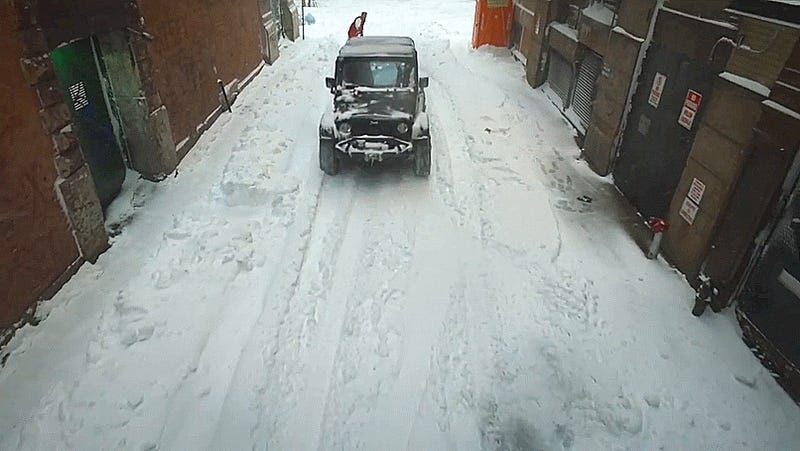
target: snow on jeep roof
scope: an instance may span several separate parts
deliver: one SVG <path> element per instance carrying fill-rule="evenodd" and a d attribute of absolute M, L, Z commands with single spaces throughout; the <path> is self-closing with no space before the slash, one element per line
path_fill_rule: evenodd
<path fill-rule="evenodd" d="M 389 36 L 368 36 L 349 40 L 340 50 L 339 55 L 346 57 L 392 56 L 414 56 L 416 52 L 413 40 L 409 37 Z"/>

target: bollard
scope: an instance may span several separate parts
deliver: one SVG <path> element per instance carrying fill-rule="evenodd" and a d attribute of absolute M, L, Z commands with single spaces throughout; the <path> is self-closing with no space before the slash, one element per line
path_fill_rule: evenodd
<path fill-rule="evenodd" d="M 658 256 L 663 235 L 669 227 L 669 225 L 667 221 L 661 218 L 650 218 L 647 223 L 648 227 L 653 231 L 653 237 L 650 246 L 646 255 L 648 259 L 654 259 Z"/>

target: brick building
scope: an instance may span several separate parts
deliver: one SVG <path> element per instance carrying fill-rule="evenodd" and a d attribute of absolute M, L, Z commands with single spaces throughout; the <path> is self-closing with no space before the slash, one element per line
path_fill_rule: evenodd
<path fill-rule="evenodd" d="M 0 114 L 0 256 L 0 330 L 11 326 L 40 298 L 50 296 L 83 261 L 94 261 L 108 246 L 103 211 L 118 192 L 129 168 L 155 181 L 171 173 L 202 132 L 224 111 L 219 79 L 231 99 L 266 62 L 271 63 L 277 56 L 278 27 L 269 1 L 237 0 L 199 3 L 188 0 L 21 0 L 0 2 L 0 59 L 5 77 L 0 83 L 0 96 L 5 107 Z"/>

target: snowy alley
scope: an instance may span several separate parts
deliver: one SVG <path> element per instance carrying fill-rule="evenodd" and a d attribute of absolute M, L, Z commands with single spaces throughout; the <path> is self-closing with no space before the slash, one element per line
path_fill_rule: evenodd
<path fill-rule="evenodd" d="M 487 449 L 800 449 L 800 411 L 743 343 L 732 312 L 695 318 L 690 313 L 694 290 L 662 260 L 647 261 L 628 228 L 635 219 L 609 179 L 596 177 L 580 159 L 571 129 L 543 92 L 526 85 L 523 68 L 505 50 L 470 50 L 474 1 L 320 0 L 304 41 L 286 45 L 277 63 L 264 69 L 180 164 L 177 175 L 159 184 L 133 180 L 108 213 L 119 233 L 96 265 L 85 265 L 55 297 L 39 307 L 40 325 L 22 328 L 3 351 L 9 354 L 0 372 L 0 449 L 155 449 L 388 450 Z M 332 99 L 325 85 L 351 20 L 362 10 L 370 12 L 365 34 L 409 35 L 417 41 L 422 74 L 431 77 L 427 93 L 433 140 L 433 168 L 429 179 L 415 177 L 407 166 L 391 165 L 374 171 L 348 166 L 336 177 L 324 176 L 317 164 L 317 124 Z"/>

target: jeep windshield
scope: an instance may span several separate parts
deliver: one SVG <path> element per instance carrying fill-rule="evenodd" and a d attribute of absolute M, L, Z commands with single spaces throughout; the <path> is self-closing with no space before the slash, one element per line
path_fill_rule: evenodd
<path fill-rule="evenodd" d="M 360 87 L 381 89 L 400 88 L 406 88 L 411 87 L 414 71 L 413 61 L 397 59 L 347 59 L 342 62 L 342 85 L 346 88 Z"/>

